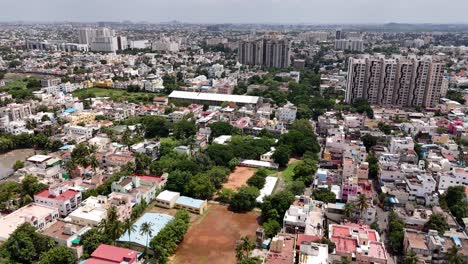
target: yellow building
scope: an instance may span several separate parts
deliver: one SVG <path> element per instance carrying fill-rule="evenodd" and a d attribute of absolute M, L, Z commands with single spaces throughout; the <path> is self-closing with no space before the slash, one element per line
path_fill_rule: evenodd
<path fill-rule="evenodd" d="M 89 124 L 94 122 L 96 114 L 92 112 L 78 112 L 69 116 L 68 119 L 71 124 L 76 125 L 80 123 Z"/>
<path fill-rule="evenodd" d="M 105 88 L 112 88 L 113 84 L 113 83 L 112 79 L 105 79 L 107 80 L 100 81 L 96 81 L 95 84 L 96 87 Z"/>

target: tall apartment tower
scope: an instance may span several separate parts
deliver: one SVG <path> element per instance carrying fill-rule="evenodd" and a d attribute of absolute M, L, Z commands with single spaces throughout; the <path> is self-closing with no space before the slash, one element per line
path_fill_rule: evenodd
<path fill-rule="evenodd" d="M 285 39 L 274 39 L 276 38 L 268 39 L 265 38 L 258 40 L 240 41 L 239 46 L 238 60 L 241 64 L 263 66 L 273 68 L 288 68 L 291 62 L 290 57 L 290 44 L 289 40 Z"/>
<path fill-rule="evenodd" d="M 96 38 L 96 30 L 91 28 L 83 28 L 78 30 L 78 42 L 79 44 L 83 44 L 90 45 L 92 41 Z"/>
<path fill-rule="evenodd" d="M 335 39 L 338 40 L 342 39 L 343 38 L 342 34 L 342 30 L 341 29 L 337 29 L 335 33 Z"/>
<path fill-rule="evenodd" d="M 367 99 L 371 104 L 406 107 L 417 106 L 434 107 L 438 102 L 444 90 L 444 64 L 435 62 L 430 57 L 416 58 L 417 57 L 384 59 L 383 57 L 368 57 L 361 59 L 350 58 L 348 68 L 348 76 L 346 98 L 346 102 L 351 103 L 360 98 Z"/>

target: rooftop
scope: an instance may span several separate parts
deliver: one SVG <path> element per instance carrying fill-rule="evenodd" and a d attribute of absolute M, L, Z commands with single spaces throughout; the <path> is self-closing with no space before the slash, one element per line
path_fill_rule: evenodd
<path fill-rule="evenodd" d="M 36 162 L 41 163 L 53 157 L 50 156 L 48 155 L 35 155 L 30 157 L 26 160 L 32 162 Z"/>
<path fill-rule="evenodd" d="M 151 223 L 152 225 L 152 237 L 155 237 L 174 217 L 166 214 L 156 213 L 146 213 L 136 221 L 134 225 L 136 230 L 140 230 L 141 225 L 146 222 Z M 127 231 L 117 240 L 126 242 L 130 241 L 137 244 L 144 246 L 146 245 L 146 238 L 143 234 L 142 236 L 139 231 L 135 231 L 137 232 L 132 232 L 130 238 Z"/>
<path fill-rule="evenodd" d="M 49 191 L 50 190 L 46 189 L 34 195 L 35 196 L 57 200 L 62 200 L 62 201 L 71 199 L 75 197 L 80 192 L 73 190 L 68 190 L 64 192 L 57 196 L 52 195 Z"/>
<path fill-rule="evenodd" d="M 226 94 L 199 93 L 195 92 L 173 91 L 169 96 L 169 98 L 182 99 L 192 99 L 196 100 L 215 101 L 222 101 L 239 103 L 250 104 L 257 104 L 259 100 L 259 97 L 255 96 L 236 95 Z"/>
<path fill-rule="evenodd" d="M 156 198 L 156 199 L 160 200 L 169 201 L 179 196 L 180 194 L 178 192 L 168 191 L 170 190 L 165 190 L 159 194 Z"/>
<path fill-rule="evenodd" d="M 85 262 L 86 264 L 107 263 L 123 263 L 127 259 L 133 259 L 137 258 L 138 252 L 133 250 L 128 249 L 104 244 L 101 244 L 91 255 L 92 259 Z M 105 260 L 110 262 L 94 262 L 93 258 L 100 260 Z"/>
<path fill-rule="evenodd" d="M 203 205 L 204 201 L 205 200 L 201 200 L 188 197 L 184 196 L 182 196 L 177 199 L 176 203 L 179 204 L 190 207 L 195 208 L 199 208 Z"/>

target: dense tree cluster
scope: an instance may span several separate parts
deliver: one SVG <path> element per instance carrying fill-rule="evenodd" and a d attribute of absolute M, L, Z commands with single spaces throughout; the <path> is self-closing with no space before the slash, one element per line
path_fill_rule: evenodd
<path fill-rule="evenodd" d="M 4 134 L 0 135 L 0 153 L 8 152 L 15 149 L 28 148 L 35 147 L 33 148 L 46 150 L 55 151 L 63 145 L 60 141 L 56 140 L 51 140 L 46 134 L 42 133 L 36 135 L 32 134 L 23 133 L 18 135 Z"/>
<path fill-rule="evenodd" d="M 388 233 L 388 238 L 390 249 L 394 252 L 392 253 L 399 254 L 403 249 L 403 244 L 404 234 L 405 222 L 401 219 L 398 216 L 395 212 L 390 212 L 388 216 L 388 224 L 389 228 Z"/>
<path fill-rule="evenodd" d="M 177 248 L 177 246 L 183 238 L 188 229 L 190 220 L 190 216 L 188 212 L 184 210 L 179 210 L 174 217 L 150 242 L 150 246 L 153 251 L 153 260 L 157 263 L 166 263 L 168 257 L 174 253 Z"/>
<path fill-rule="evenodd" d="M 75 258 L 71 250 L 65 247 L 56 247 L 54 241 L 38 233 L 35 228 L 28 223 L 24 223 L 16 229 L 4 243 L 0 246 L 0 254 L 1 258 L 5 259 L 7 263 L 22 263 L 26 264 L 29 263 L 52 264 L 58 263 L 61 264 L 71 264 L 75 263 Z"/>

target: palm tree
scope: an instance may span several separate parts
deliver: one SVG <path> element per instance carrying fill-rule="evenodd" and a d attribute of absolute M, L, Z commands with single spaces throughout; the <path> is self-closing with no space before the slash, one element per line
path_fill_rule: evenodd
<path fill-rule="evenodd" d="M 466 263 L 463 258 L 464 257 L 460 254 L 459 253 L 459 248 L 455 245 L 448 250 L 447 254 L 448 260 L 450 264 L 466 264 Z"/>
<path fill-rule="evenodd" d="M 367 199 L 365 195 L 361 194 L 359 195 L 358 196 L 357 203 L 358 209 L 359 207 L 361 218 L 362 216 L 363 211 L 369 208 L 369 204 Z"/>
<path fill-rule="evenodd" d="M 254 242 L 250 240 L 248 236 L 245 236 L 241 238 L 240 242 L 236 247 L 236 256 L 238 260 L 241 260 L 248 257 L 249 253 L 255 248 L 255 244 Z"/>
<path fill-rule="evenodd" d="M 152 234 L 153 230 L 152 228 L 153 224 L 149 222 L 144 222 L 140 227 L 140 235 L 146 235 L 146 239 L 145 252 L 145 254 L 148 246 L 148 242 L 149 238 Z"/>
<path fill-rule="evenodd" d="M 418 258 L 415 252 L 411 250 L 410 250 L 406 256 L 405 257 L 405 264 L 417 264 L 418 262 Z"/>
<path fill-rule="evenodd" d="M 355 204 L 353 203 L 346 203 L 344 207 L 344 215 L 349 218 L 352 216 L 355 208 Z"/>
<path fill-rule="evenodd" d="M 125 231 L 126 229 L 129 238 L 129 242 L 131 242 L 131 233 L 136 231 L 136 227 L 133 223 L 131 219 L 132 218 L 127 218 L 123 223 L 123 225 L 122 226 Z"/>

